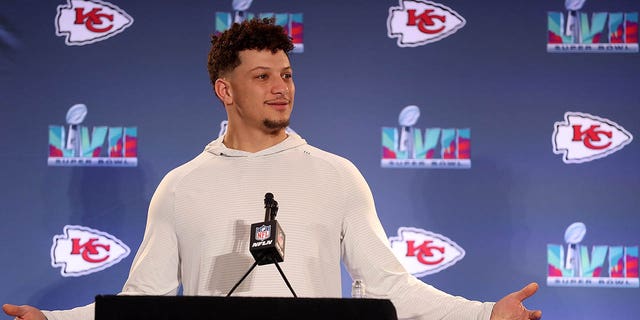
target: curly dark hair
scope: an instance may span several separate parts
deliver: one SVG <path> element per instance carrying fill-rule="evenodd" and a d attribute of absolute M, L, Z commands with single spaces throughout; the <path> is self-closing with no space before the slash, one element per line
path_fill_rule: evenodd
<path fill-rule="evenodd" d="M 283 27 L 274 24 L 275 20 L 274 18 L 253 19 L 246 20 L 241 23 L 234 23 L 231 28 L 220 34 L 215 34 L 211 36 L 211 42 L 212 46 L 208 55 L 208 70 L 210 78 L 212 84 L 225 73 L 230 71 L 240 65 L 239 52 L 245 50 L 269 50 L 274 53 L 282 49 L 287 55 L 293 48 L 292 40 L 286 34 Z"/>

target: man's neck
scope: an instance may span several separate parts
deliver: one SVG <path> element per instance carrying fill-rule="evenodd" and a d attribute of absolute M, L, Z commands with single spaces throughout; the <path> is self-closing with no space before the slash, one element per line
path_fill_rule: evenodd
<path fill-rule="evenodd" d="M 281 129 L 275 132 L 253 131 L 237 132 L 229 128 L 226 133 L 224 138 L 223 143 L 227 148 L 249 152 L 253 153 L 258 152 L 271 147 L 285 140 L 288 136 L 285 131 L 285 129 Z"/>

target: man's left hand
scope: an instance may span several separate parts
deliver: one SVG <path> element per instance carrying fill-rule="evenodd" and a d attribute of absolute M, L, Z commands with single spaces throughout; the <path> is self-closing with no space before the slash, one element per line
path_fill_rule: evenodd
<path fill-rule="evenodd" d="M 541 310 L 529 310 L 523 306 L 523 301 L 534 294 L 538 289 L 538 283 L 531 283 L 519 291 L 514 292 L 504 297 L 495 304 L 492 310 L 490 320 L 536 320 L 541 319 L 542 315 Z"/>

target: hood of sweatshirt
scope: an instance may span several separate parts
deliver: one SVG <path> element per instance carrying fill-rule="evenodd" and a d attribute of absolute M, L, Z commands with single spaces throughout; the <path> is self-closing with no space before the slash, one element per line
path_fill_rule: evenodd
<path fill-rule="evenodd" d="M 231 157 L 258 157 L 271 155 L 301 146 L 307 144 L 306 140 L 305 140 L 295 133 L 288 133 L 288 137 L 280 143 L 268 148 L 254 153 L 250 152 L 232 149 L 229 148 L 223 144 L 223 140 L 224 136 L 220 136 L 205 147 L 205 151 L 216 156 Z"/>

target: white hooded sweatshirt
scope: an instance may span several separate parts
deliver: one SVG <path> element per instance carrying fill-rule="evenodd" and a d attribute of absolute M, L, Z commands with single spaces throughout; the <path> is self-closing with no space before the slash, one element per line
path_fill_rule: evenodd
<path fill-rule="evenodd" d="M 363 279 L 369 298 L 391 299 L 400 319 L 441 319 L 470 320 L 489 319 L 494 302 L 484 303 L 450 295 L 424 283 L 407 272 L 393 254 L 386 235 L 378 218 L 371 192 L 364 178 L 354 165 L 346 159 L 311 146 L 297 134 L 289 134 L 288 138 L 275 146 L 253 153 L 230 149 L 225 146 L 221 137 L 207 145 L 203 152 L 187 163 L 173 170 L 164 177 L 151 200 L 144 238 L 133 262 L 128 279 L 120 295 L 176 295 L 181 284 L 184 295 L 225 296 L 255 261 L 249 251 L 249 226 L 264 219 L 264 196 L 271 192 L 279 205 L 277 219 L 286 235 L 285 257 L 280 266 L 298 297 L 341 297 L 341 260 L 352 277 Z M 234 292 L 233 296 L 293 296 L 274 265 L 257 266 Z M 44 311 L 49 320 L 94 319 L 94 306 L 90 305 L 63 311 Z"/>

